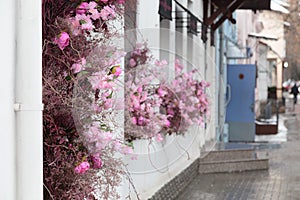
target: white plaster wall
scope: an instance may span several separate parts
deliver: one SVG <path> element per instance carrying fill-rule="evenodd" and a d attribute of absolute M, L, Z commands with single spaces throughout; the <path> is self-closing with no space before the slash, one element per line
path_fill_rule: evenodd
<path fill-rule="evenodd" d="M 6 28 L 0 31 L 1 43 L 0 51 L 2 76 L 0 80 L 0 89 L 1 93 L 0 100 L 0 135 L 2 139 L 2 143 L 0 146 L 1 165 L 0 166 L 0 199 L 7 200 L 12 200 L 16 199 L 16 147 L 15 142 L 16 138 L 15 131 L 15 117 L 13 107 L 14 109 L 14 83 L 15 63 L 16 55 L 15 57 L 16 37 L 15 25 L 16 23 L 16 6 L 15 1 L 1 1 L 0 6 L 0 10 L 2 21 L 2 25 Z"/>
<path fill-rule="evenodd" d="M 259 53 L 259 57 L 258 61 L 257 66 L 258 73 L 257 71 L 258 77 L 257 81 L 258 95 L 258 100 L 261 101 L 266 101 L 267 99 L 268 93 L 267 88 L 268 90 L 268 74 L 270 73 L 267 58 L 268 47 L 264 44 L 259 44 L 258 51 Z"/>
<path fill-rule="evenodd" d="M 239 60 L 238 62 L 242 64 L 255 64 L 255 61 L 257 61 L 257 54 L 256 50 L 257 44 L 257 40 L 254 38 L 249 38 L 248 35 L 250 33 L 255 33 L 257 32 L 256 27 L 257 18 L 257 14 L 254 14 L 253 11 L 249 10 L 238 10 L 236 11 L 237 21 L 238 43 L 241 47 L 251 47 L 253 54 L 252 58 Z"/>

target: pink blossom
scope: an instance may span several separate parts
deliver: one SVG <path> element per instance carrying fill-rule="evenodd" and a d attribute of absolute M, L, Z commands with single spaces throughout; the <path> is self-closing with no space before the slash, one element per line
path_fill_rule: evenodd
<path fill-rule="evenodd" d="M 161 88 L 160 87 L 157 91 L 160 97 L 161 96 L 162 97 L 166 95 L 168 93 L 165 91 Z"/>
<path fill-rule="evenodd" d="M 122 143 L 121 145 L 120 141 L 116 140 L 118 141 L 116 141 L 113 143 L 114 147 L 114 149 L 120 152 L 122 147 Z"/>
<path fill-rule="evenodd" d="M 167 110 L 167 114 L 172 115 L 174 115 L 174 113 L 173 109 L 168 108 Z"/>
<path fill-rule="evenodd" d="M 122 71 L 121 67 L 117 67 L 116 70 L 115 75 L 118 76 L 122 73 Z"/>
<path fill-rule="evenodd" d="M 133 124 L 137 124 L 137 120 L 136 117 L 132 117 L 132 122 Z"/>
<path fill-rule="evenodd" d="M 128 154 L 132 154 L 133 153 L 133 149 L 130 147 L 126 145 L 124 145 L 121 150 L 123 152 L 120 152 L 124 154 L 124 155 Z"/>
<path fill-rule="evenodd" d="M 145 120 L 143 116 L 140 116 L 138 119 L 138 125 L 143 125 L 143 124 Z"/>
<path fill-rule="evenodd" d="M 107 109 L 112 108 L 113 104 L 113 100 L 111 99 L 106 99 L 104 105 L 104 109 Z"/>
<path fill-rule="evenodd" d="M 59 34 L 59 36 L 54 39 L 54 43 L 58 45 L 58 47 L 62 50 L 67 46 L 69 45 L 69 40 L 70 38 L 68 33 L 64 32 L 63 32 Z"/>
<path fill-rule="evenodd" d="M 101 110 L 101 106 L 100 108 L 97 104 L 93 104 L 92 107 L 92 109 L 96 112 L 101 112 L 102 108 Z"/>
<path fill-rule="evenodd" d="M 113 6 L 104 6 L 100 13 L 100 15 L 102 19 L 102 20 L 107 21 L 107 20 L 115 18 L 116 14 L 114 9 L 116 8 Z"/>
<path fill-rule="evenodd" d="M 82 30 L 93 30 L 95 27 L 91 21 L 87 21 L 87 22 L 82 24 L 81 26 Z"/>
<path fill-rule="evenodd" d="M 122 72 L 122 70 L 120 66 L 115 66 L 112 68 L 112 72 L 115 76 L 119 76 Z"/>
<path fill-rule="evenodd" d="M 95 1 L 91 1 L 88 5 L 89 10 L 90 9 L 93 9 L 97 7 L 98 5 Z"/>
<path fill-rule="evenodd" d="M 85 161 L 86 162 L 79 163 L 81 164 L 74 168 L 75 173 L 79 174 L 83 174 L 90 168 L 90 164 L 89 163 Z"/>
<path fill-rule="evenodd" d="M 76 14 L 83 14 L 88 10 L 89 4 L 87 2 L 83 2 L 77 7 L 76 12 Z"/>
<path fill-rule="evenodd" d="M 167 119 L 166 118 L 165 123 L 166 127 L 170 127 L 171 124 L 169 120 Z"/>
<path fill-rule="evenodd" d="M 135 67 L 137 63 L 136 62 L 132 57 L 129 61 L 129 65 L 132 67 Z"/>
<path fill-rule="evenodd" d="M 100 157 L 98 156 L 92 156 L 93 168 L 96 169 L 100 169 L 103 165 L 103 163 Z"/>
<path fill-rule="evenodd" d="M 89 11 L 91 14 L 91 18 L 94 20 L 96 20 L 100 18 L 101 16 L 98 10 L 96 9 L 90 9 Z"/>
<path fill-rule="evenodd" d="M 142 93 L 142 89 L 143 90 L 141 86 L 139 87 L 138 87 L 137 91 L 139 92 L 137 93 Z"/>
<path fill-rule="evenodd" d="M 125 2 L 125 0 L 117 0 L 117 3 L 120 4 L 124 4 Z"/>
<path fill-rule="evenodd" d="M 75 20 L 79 21 L 82 30 L 91 30 L 95 28 L 95 26 L 94 26 L 90 17 L 91 16 L 88 16 L 84 14 L 78 14 L 75 16 Z"/>
<path fill-rule="evenodd" d="M 107 0 L 100 0 L 101 2 L 106 3 L 109 1 Z"/>
<path fill-rule="evenodd" d="M 72 34 L 76 36 L 80 34 L 81 32 L 81 26 L 79 21 L 75 18 L 71 18 L 69 19 L 70 23 L 70 27 Z"/>
<path fill-rule="evenodd" d="M 72 69 L 74 74 L 78 73 L 83 70 L 86 64 L 86 60 L 87 59 L 83 58 L 81 59 L 81 63 L 75 63 L 72 65 L 71 69 L 71 71 Z"/>
<path fill-rule="evenodd" d="M 168 64 L 169 63 L 165 60 L 161 60 L 163 61 L 156 60 L 154 64 L 157 66 L 164 66 Z"/>
<path fill-rule="evenodd" d="M 163 136 L 162 138 L 161 134 L 157 134 L 156 137 L 156 141 L 159 142 L 163 141 Z"/>
<path fill-rule="evenodd" d="M 180 62 L 177 58 L 175 62 L 175 67 L 176 73 L 178 73 L 182 71 L 183 67 L 180 63 Z"/>

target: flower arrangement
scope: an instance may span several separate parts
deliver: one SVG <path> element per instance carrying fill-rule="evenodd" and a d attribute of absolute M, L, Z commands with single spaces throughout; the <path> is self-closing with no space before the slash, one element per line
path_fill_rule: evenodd
<path fill-rule="evenodd" d="M 180 64 L 179 60 L 175 60 L 174 66 L 169 66 L 167 61 L 163 60 L 161 61 L 153 59 L 150 51 L 145 43 L 138 43 L 133 51 L 129 55 L 127 60 L 129 73 L 127 72 L 126 86 L 127 90 L 125 95 L 126 99 L 125 136 L 130 141 L 139 138 L 156 138 L 157 141 L 162 141 L 162 134 L 184 134 L 192 125 L 199 125 L 203 126 L 205 122 L 205 118 L 209 115 L 209 105 L 207 93 L 205 92 L 207 87 L 210 87 L 208 82 L 196 80 L 197 70 L 193 70 L 190 72 L 183 72 L 184 66 Z M 168 70 L 173 68 L 175 69 L 175 77 L 170 81 L 166 80 Z"/>
<path fill-rule="evenodd" d="M 43 102 L 45 106 L 43 121 L 44 125 L 44 193 L 45 199 L 118 199 L 119 195 L 116 188 L 120 184 L 125 173 L 123 162 L 117 157 L 115 153 L 130 154 L 132 149 L 118 132 L 118 128 L 112 119 L 114 114 L 119 78 L 123 72 L 120 64 L 124 53 L 111 44 L 111 40 L 118 36 L 119 32 L 110 26 L 112 22 L 122 17 L 124 0 L 111 0 L 85 1 L 43 0 Z"/>
<path fill-rule="evenodd" d="M 159 142 L 163 140 L 163 134 L 182 134 L 191 126 L 195 124 L 203 124 L 205 117 L 208 113 L 208 99 L 205 91 L 209 84 L 203 81 L 199 81 L 195 78 L 196 70 L 184 73 L 182 65 L 177 60 L 174 66 L 176 73 L 172 81 L 168 82 L 162 72 L 167 70 L 169 64 L 165 61 L 154 60 L 146 43 L 138 43 L 132 52 L 127 55 L 112 42 L 120 36 L 120 31 L 114 27 L 113 23 L 122 21 L 124 0 L 73 0 L 69 1 L 61 0 L 43 0 L 43 102 L 45 106 L 43 119 L 44 131 L 44 195 L 46 199 L 119 199 L 117 188 L 127 173 L 121 159 L 117 155 L 127 155 L 133 152 L 131 141 L 138 138 L 155 139 Z M 124 127 L 114 119 L 124 111 L 125 117 Z M 121 64 L 124 57 L 126 58 L 125 75 Z M 125 98 L 118 95 L 120 90 L 125 90 Z"/>

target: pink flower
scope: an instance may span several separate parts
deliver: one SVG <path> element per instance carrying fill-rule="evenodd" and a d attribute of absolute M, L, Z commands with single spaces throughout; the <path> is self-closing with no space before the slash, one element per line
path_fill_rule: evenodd
<path fill-rule="evenodd" d="M 167 110 L 167 114 L 172 115 L 174 115 L 174 113 L 173 109 L 169 108 Z"/>
<path fill-rule="evenodd" d="M 163 61 L 156 60 L 154 64 L 157 66 L 164 66 L 168 64 L 169 63 L 165 60 L 161 60 Z"/>
<path fill-rule="evenodd" d="M 143 124 L 145 120 L 143 116 L 140 116 L 138 119 L 138 125 L 143 125 Z"/>
<path fill-rule="evenodd" d="M 82 24 L 81 26 L 82 30 L 91 30 L 95 28 L 95 26 L 91 23 L 93 22 L 89 21 L 87 22 Z"/>
<path fill-rule="evenodd" d="M 162 134 L 157 134 L 156 137 L 156 141 L 159 142 L 163 141 L 163 139 L 161 135 Z"/>
<path fill-rule="evenodd" d="M 169 120 L 167 119 L 166 118 L 165 123 L 166 127 L 170 127 L 171 124 Z"/>
<path fill-rule="evenodd" d="M 124 4 L 125 2 L 125 0 L 117 0 L 117 3 L 120 4 Z"/>
<path fill-rule="evenodd" d="M 88 5 L 89 10 L 90 9 L 93 9 L 97 7 L 98 5 L 95 1 L 91 1 Z"/>
<path fill-rule="evenodd" d="M 94 26 L 90 17 L 91 16 L 88 16 L 84 14 L 78 14 L 75 16 L 75 20 L 79 22 L 81 26 L 81 29 L 84 30 L 91 30 L 95 28 L 95 26 Z"/>
<path fill-rule="evenodd" d="M 74 169 L 75 173 L 79 174 L 83 174 L 90 168 L 90 164 L 89 163 L 85 161 L 85 162 L 80 163 L 80 165 L 79 165 Z"/>
<path fill-rule="evenodd" d="M 96 169 L 100 169 L 103 165 L 103 163 L 100 157 L 96 156 L 92 156 L 93 168 Z"/>
<path fill-rule="evenodd" d="M 132 122 L 133 124 L 137 124 L 137 120 L 136 117 L 132 117 Z"/>
<path fill-rule="evenodd" d="M 168 93 L 165 91 L 161 88 L 160 87 L 157 91 L 160 97 L 161 96 L 162 97 L 166 95 Z"/>
<path fill-rule="evenodd" d="M 111 99 L 106 99 L 104 105 L 104 109 L 108 109 L 113 107 L 113 100 Z"/>
<path fill-rule="evenodd" d="M 113 6 L 103 6 L 105 7 L 101 10 L 100 15 L 103 21 L 104 19 L 104 21 L 115 18 L 116 14 L 114 9 L 116 8 Z"/>
<path fill-rule="evenodd" d="M 123 152 L 120 152 L 124 154 L 124 155 L 128 154 L 132 154 L 133 153 L 133 149 L 130 147 L 126 145 L 124 145 L 121 150 Z"/>
<path fill-rule="evenodd" d="M 180 63 L 180 62 L 177 58 L 175 62 L 175 67 L 176 73 L 178 73 L 182 71 L 183 67 Z"/>
<path fill-rule="evenodd" d="M 136 62 L 132 57 L 129 61 L 129 65 L 132 67 L 135 67 L 137 63 Z"/>
<path fill-rule="evenodd" d="M 71 71 L 72 69 L 74 74 L 78 73 L 83 70 L 86 64 L 86 60 L 87 59 L 83 58 L 81 59 L 81 63 L 75 63 L 72 65 L 71 69 Z"/>
<path fill-rule="evenodd" d="M 70 25 L 70 27 L 72 34 L 76 36 L 80 34 L 81 32 L 81 26 L 79 21 L 75 18 L 71 18 L 69 19 Z"/>
<path fill-rule="evenodd" d="M 121 67 L 117 67 L 116 70 L 115 75 L 118 76 L 122 73 L 122 71 Z"/>
<path fill-rule="evenodd" d="M 107 0 L 100 0 L 101 2 L 106 3 L 109 1 Z"/>
<path fill-rule="evenodd" d="M 86 14 L 84 13 L 88 10 L 89 4 L 87 2 L 83 2 L 77 7 L 76 11 L 76 14 Z"/>
<path fill-rule="evenodd" d="M 138 87 L 137 91 L 139 92 L 137 93 L 142 93 L 142 89 L 143 91 L 142 87 Z"/>
<path fill-rule="evenodd" d="M 67 46 L 69 45 L 69 40 L 70 38 L 68 33 L 64 32 L 62 32 L 62 33 L 58 35 L 59 36 L 54 39 L 54 43 L 58 45 L 58 47 L 62 50 Z"/>
<path fill-rule="evenodd" d="M 91 14 L 91 18 L 94 20 L 96 20 L 100 18 L 101 16 L 97 9 L 90 9 L 89 11 Z"/>
<path fill-rule="evenodd" d="M 122 72 L 122 70 L 120 66 L 114 66 L 111 71 L 113 75 L 114 74 L 115 76 L 119 76 Z"/>
<path fill-rule="evenodd" d="M 118 141 L 116 141 L 113 143 L 114 147 L 115 150 L 120 152 L 121 151 L 122 143 L 121 145 L 120 141 L 116 140 Z"/>

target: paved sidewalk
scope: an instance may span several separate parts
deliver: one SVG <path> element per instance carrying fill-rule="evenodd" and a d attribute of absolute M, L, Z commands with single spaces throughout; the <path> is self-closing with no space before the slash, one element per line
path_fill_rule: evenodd
<path fill-rule="evenodd" d="M 270 167 L 269 171 L 258 171 L 238 173 L 222 174 L 204 174 L 198 175 L 176 200 L 259 200 L 300 200 L 300 104 L 298 104 L 292 112 L 280 116 L 287 120 L 285 120 L 285 125 L 287 129 L 287 142 L 277 141 L 271 141 L 273 142 L 256 144 L 260 151 L 268 153 L 270 161 L 269 160 Z"/>

